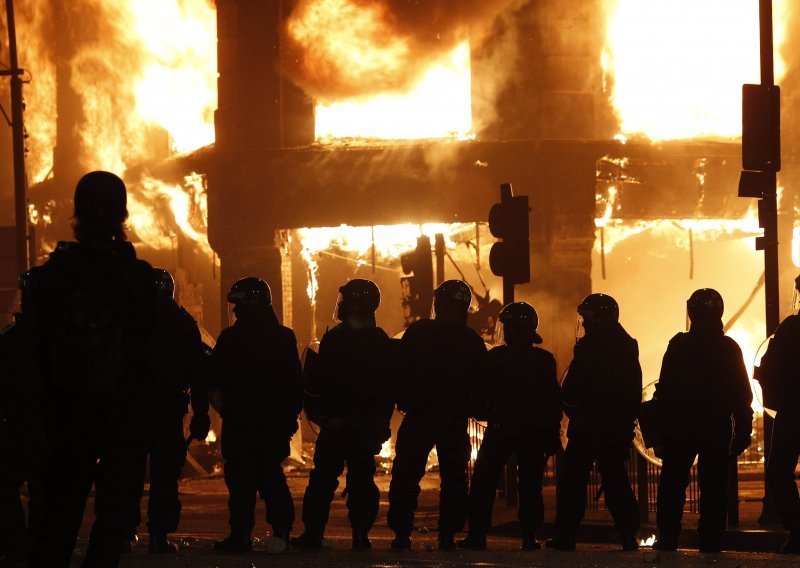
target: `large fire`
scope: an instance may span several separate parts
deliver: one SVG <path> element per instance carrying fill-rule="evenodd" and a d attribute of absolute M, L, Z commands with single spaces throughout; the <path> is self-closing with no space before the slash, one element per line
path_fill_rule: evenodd
<path fill-rule="evenodd" d="M 653 140 L 684 139 L 698 137 L 735 138 L 741 136 L 741 84 L 759 82 L 758 0 L 607 0 L 609 18 L 606 49 L 603 55 L 603 65 L 613 104 L 624 133 L 643 135 Z M 784 24 L 790 0 L 775 0 L 776 79 L 780 80 L 786 71 L 780 50 L 786 35 Z"/>
<path fill-rule="evenodd" d="M 383 93 L 364 99 L 354 99 L 316 106 L 316 136 L 318 140 L 328 140 L 336 138 L 414 139 L 433 138 L 454 138 L 461 139 L 469 137 L 472 127 L 470 56 L 469 42 L 464 42 L 455 48 L 447 59 L 429 69 L 409 91 Z"/>

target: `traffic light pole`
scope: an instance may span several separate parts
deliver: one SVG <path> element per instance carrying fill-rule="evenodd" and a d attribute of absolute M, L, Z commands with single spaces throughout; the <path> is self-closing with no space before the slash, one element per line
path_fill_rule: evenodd
<path fill-rule="evenodd" d="M 764 196 L 760 206 L 760 213 L 763 217 L 764 233 L 765 279 L 765 308 L 766 336 L 772 335 L 780 323 L 780 306 L 778 240 L 777 181 L 777 172 L 765 172 Z M 773 13 L 772 0 L 759 0 L 761 79 L 762 86 L 772 87 L 775 85 L 774 74 Z M 765 497 L 761 515 L 759 519 L 759 524 L 769 524 L 779 521 L 768 490 L 765 478 Z M 769 452 L 771 446 L 773 420 L 765 412 L 763 416 L 764 434 L 764 449 Z"/>
<path fill-rule="evenodd" d="M 15 208 L 16 232 L 16 253 L 18 274 L 24 273 L 28 268 L 28 224 L 26 190 L 25 155 L 25 138 L 23 120 L 22 76 L 23 72 L 19 67 L 18 58 L 13 0 L 6 0 L 6 6 L 9 47 L 10 69 L 0 72 L 0 74 L 11 76 L 11 119 L 14 168 Z"/>

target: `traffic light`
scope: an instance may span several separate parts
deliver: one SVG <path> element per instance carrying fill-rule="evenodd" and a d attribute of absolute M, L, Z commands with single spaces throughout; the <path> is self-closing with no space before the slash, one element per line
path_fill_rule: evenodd
<path fill-rule="evenodd" d="M 743 169 L 747 171 L 766 172 L 776 172 L 781 170 L 780 100 L 780 88 L 776 86 L 745 84 L 743 88 L 742 118 L 742 145 Z"/>
<path fill-rule="evenodd" d="M 502 184 L 501 189 L 501 202 L 493 205 L 489 214 L 489 226 L 491 235 L 502 240 L 492 246 L 489 259 L 491 271 L 496 275 L 503 277 L 507 284 L 522 284 L 530 282 L 529 202 L 528 196 L 513 196 L 511 184 Z"/>
<path fill-rule="evenodd" d="M 403 289 L 403 298 L 404 316 L 407 324 L 417 320 L 430 317 L 433 299 L 433 268 L 430 237 L 422 236 L 417 239 L 417 245 L 414 250 L 400 256 L 401 266 L 405 275 L 414 274 L 400 279 Z"/>

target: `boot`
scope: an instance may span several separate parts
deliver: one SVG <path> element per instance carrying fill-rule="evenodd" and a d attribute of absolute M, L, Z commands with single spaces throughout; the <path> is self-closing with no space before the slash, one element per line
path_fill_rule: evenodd
<path fill-rule="evenodd" d="M 677 538 L 673 537 L 660 536 L 653 545 L 653 550 L 665 552 L 672 552 L 677 551 L 678 545 Z"/>
<path fill-rule="evenodd" d="M 392 549 L 397 550 L 411 550 L 411 540 L 409 534 L 401 533 L 396 533 L 395 537 L 392 541 L 390 545 Z"/>
<path fill-rule="evenodd" d="M 153 554 L 169 554 L 178 552 L 178 547 L 174 544 L 168 542 L 166 534 L 160 533 L 151 533 L 148 548 L 148 553 Z"/>
<path fill-rule="evenodd" d="M 368 532 L 363 531 L 352 530 L 352 550 L 357 551 L 363 551 L 370 550 L 372 546 L 371 542 L 368 537 Z"/>
<path fill-rule="evenodd" d="M 218 552 L 237 553 L 245 553 L 252 550 L 252 543 L 250 539 L 242 536 L 231 535 L 225 539 L 218 541 L 213 545 L 213 549 Z"/>
<path fill-rule="evenodd" d="M 800 554 L 800 532 L 790 532 L 788 538 L 782 546 L 781 545 L 780 552 L 782 554 L 793 554 L 795 555 Z"/>
<path fill-rule="evenodd" d="M 470 532 L 467 537 L 463 539 L 458 541 L 457 546 L 460 548 L 468 550 L 486 550 L 487 546 L 486 537 L 483 535 L 477 535 Z"/>
<path fill-rule="evenodd" d="M 439 551 L 452 551 L 456 549 L 456 545 L 455 543 L 454 536 L 449 534 L 440 534 L 439 539 Z"/>
<path fill-rule="evenodd" d="M 535 531 L 527 531 L 523 533 L 522 540 L 522 550 L 528 551 L 539 550 L 542 548 L 540 543 L 536 540 Z"/>
<path fill-rule="evenodd" d="M 622 537 L 622 551 L 639 551 L 639 542 L 637 538 L 635 533 L 633 534 L 627 534 Z"/>
<path fill-rule="evenodd" d="M 287 530 L 273 529 L 273 534 L 267 538 L 265 542 L 267 554 L 281 554 L 288 548 L 290 540 L 290 532 Z"/>
<path fill-rule="evenodd" d="M 311 532 L 307 530 L 302 533 L 300 537 L 292 538 L 291 541 L 291 545 L 298 548 L 315 549 L 321 549 L 323 539 L 321 535 Z"/>
<path fill-rule="evenodd" d="M 552 549 L 564 551 L 568 551 L 575 550 L 576 546 L 575 538 L 566 537 L 560 535 L 552 539 L 546 540 L 545 546 Z"/>

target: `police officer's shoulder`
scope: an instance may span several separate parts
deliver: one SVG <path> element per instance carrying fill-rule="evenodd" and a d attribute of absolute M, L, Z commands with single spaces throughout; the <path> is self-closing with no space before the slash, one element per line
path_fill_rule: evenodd
<path fill-rule="evenodd" d="M 669 343 L 669 347 L 680 348 L 684 346 L 688 342 L 690 338 L 688 332 L 679 332 L 670 339 Z"/>
<path fill-rule="evenodd" d="M 296 337 L 294 331 L 290 328 L 279 324 L 278 329 L 278 333 L 281 339 L 296 346 L 297 340 L 296 342 Z"/>
<path fill-rule="evenodd" d="M 177 306 L 179 315 L 188 323 L 190 323 L 197 326 L 197 321 L 184 307 L 177 304 L 174 304 Z"/>
<path fill-rule="evenodd" d="M 552 352 L 543 348 L 536 346 L 532 346 L 531 351 L 537 358 L 544 362 L 551 363 L 555 365 L 556 361 L 555 357 Z"/>
<path fill-rule="evenodd" d="M 435 320 L 427 319 L 420 319 L 410 324 L 404 333 L 402 339 L 406 341 L 411 340 L 421 335 L 428 333 L 437 327 Z"/>
<path fill-rule="evenodd" d="M 792 336 L 800 339 L 800 314 L 793 314 L 783 320 L 776 331 L 775 336 Z"/>
<path fill-rule="evenodd" d="M 742 352 L 741 347 L 737 341 L 731 337 L 725 335 L 723 341 L 726 348 L 733 352 L 740 353 Z"/>

